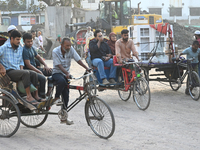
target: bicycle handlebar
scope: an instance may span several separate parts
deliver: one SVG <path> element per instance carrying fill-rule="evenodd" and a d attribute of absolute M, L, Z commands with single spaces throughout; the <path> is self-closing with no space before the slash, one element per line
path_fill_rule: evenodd
<path fill-rule="evenodd" d="M 76 78 L 71 75 L 70 74 L 70 79 L 77 80 L 78 80 L 85 77 L 89 76 L 93 74 L 93 72 L 88 73 L 87 71 L 83 76 Z"/>

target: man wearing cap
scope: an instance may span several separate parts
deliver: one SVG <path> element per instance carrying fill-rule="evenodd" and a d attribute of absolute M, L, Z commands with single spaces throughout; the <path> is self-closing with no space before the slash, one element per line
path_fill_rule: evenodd
<path fill-rule="evenodd" d="M 17 30 L 16 26 L 12 25 L 10 25 L 7 30 L 8 31 L 9 39 L 8 37 L 7 42 L 6 40 L 4 44 L 10 43 L 10 39 L 11 33 L 12 31 Z M 20 46 L 23 46 L 23 43 L 21 39 L 20 44 Z"/>
<path fill-rule="evenodd" d="M 194 35 L 196 40 L 199 42 L 199 45 L 200 43 L 200 31 L 198 30 L 196 31 L 195 31 Z M 200 49 L 200 45 L 199 46 Z"/>

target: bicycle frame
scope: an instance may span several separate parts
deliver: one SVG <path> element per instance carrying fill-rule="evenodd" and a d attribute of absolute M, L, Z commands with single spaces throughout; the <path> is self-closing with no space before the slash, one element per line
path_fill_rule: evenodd
<path fill-rule="evenodd" d="M 128 91 L 130 87 L 135 79 L 136 75 L 134 70 L 128 69 L 124 67 L 122 67 L 122 72 L 124 80 L 125 90 L 126 91 Z M 131 78 L 129 82 L 129 80 L 128 73 L 131 73 L 132 74 L 132 78 Z"/>

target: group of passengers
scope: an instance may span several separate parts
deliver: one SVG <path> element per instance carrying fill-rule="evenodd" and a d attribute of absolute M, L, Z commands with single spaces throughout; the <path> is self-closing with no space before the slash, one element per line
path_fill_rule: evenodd
<path fill-rule="evenodd" d="M 7 42 L 0 47 L 0 71 L 3 75 L 7 74 L 11 80 L 15 82 L 22 81 L 26 92 L 26 100 L 34 105 L 39 105 L 47 100 L 44 98 L 49 94 L 48 92 L 52 87 L 49 86 L 46 95 L 45 92 L 45 86 L 46 80 L 45 76 L 51 76 L 55 82 L 57 86 L 56 90 L 55 97 L 52 102 L 59 100 L 61 94 L 66 108 L 68 105 L 69 98 L 69 94 L 68 79 L 71 77 L 70 72 L 71 60 L 72 58 L 81 66 L 88 71 L 90 70 L 81 60 L 75 49 L 71 46 L 71 42 L 69 38 L 62 38 L 61 45 L 55 48 L 52 53 L 53 59 L 53 69 L 47 66 L 47 65 L 36 51 L 33 45 L 33 40 L 35 35 L 26 32 L 23 36 L 24 47 L 20 42 L 22 36 L 20 32 L 16 29 L 11 30 L 13 31 L 9 31 L 9 38 Z M 92 65 L 98 68 L 98 71 L 103 82 L 103 84 L 111 84 L 115 83 L 116 73 L 117 68 L 113 64 L 113 55 L 116 55 L 117 61 L 118 63 L 122 63 L 124 61 L 128 61 L 134 56 L 139 60 L 138 54 L 136 50 L 134 45 L 133 40 L 129 39 L 128 36 L 129 31 L 125 29 L 121 31 L 121 38 L 117 40 L 115 33 L 109 33 L 109 40 L 104 40 L 101 30 L 95 30 L 94 34 L 94 38 L 89 41 L 89 50 L 91 55 L 91 59 Z M 195 45 L 200 45 L 195 42 L 193 44 L 194 46 L 190 49 L 182 52 L 189 55 L 194 49 L 199 52 L 200 50 Z M 110 71 L 109 79 L 108 81 L 105 73 L 104 66 L 109 67 Z M 30 92 L 30 85 L 32 84 L 38 89 L 33 93 Z M 35 61 L 36 59 L 42 64 L 44 65 L 44 68 L 38 68 Z M 68 120 L 62 120 L 60 121 L 69 124 L 73 124 L 73 122 L 67 119 Z"/>

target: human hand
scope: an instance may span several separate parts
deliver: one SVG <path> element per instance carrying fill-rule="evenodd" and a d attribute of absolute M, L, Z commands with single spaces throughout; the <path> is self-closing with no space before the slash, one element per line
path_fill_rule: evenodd
<path fill-rule="evenodd" d="M 106 54 L 106 56 L 111 58 L 112 56 L 112 54 Z"/>
<path fill-rule="evenodd" d="M 47 66 L 44 66 L 44 70 L 48 73 L 51 73 L 52 71 L 52 69 Z"/>
<path fill-rule="evenodd" d="M 2 74 L 4 76 L 6 74 L 6 70 L 1 64 L 0 69 L 0 74 Z"/>
<path fill-rule="evenodd" d="M 105 57 L 105 61 L 108 61 L 110 58 L 111 57 Z"/>
<path fill-rule="evenodd" d="M 72 76 L 68 73 L 66 76 L 67 79 L 71 79 Z"/>

